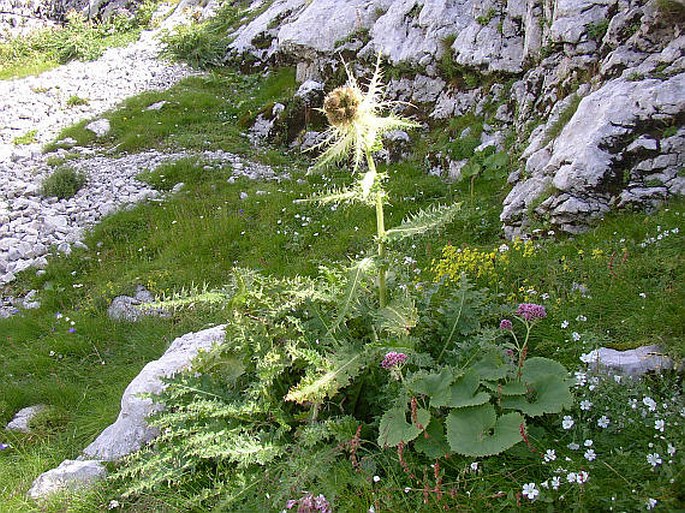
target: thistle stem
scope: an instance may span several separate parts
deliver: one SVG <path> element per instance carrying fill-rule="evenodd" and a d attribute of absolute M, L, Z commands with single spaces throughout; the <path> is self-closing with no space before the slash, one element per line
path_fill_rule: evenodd
<path fill-rule="evenodd" d="M 385 233 L 383 199 L 383 192 L 381 188 L 377 187 L 375 193 L 375 200 L 378 248 L 378 257 L 380 262 L 378 279 L 379 283 L 379 300 L 380 308 L 384 308 L 387 304 L 387 283 L 385 257 L 386 259 Z M 366 151 L 366 156 L 368 167 L 373 174 L 375 179 L 377 179 L 377 173 L 375 163 L 370 151 Z"/>

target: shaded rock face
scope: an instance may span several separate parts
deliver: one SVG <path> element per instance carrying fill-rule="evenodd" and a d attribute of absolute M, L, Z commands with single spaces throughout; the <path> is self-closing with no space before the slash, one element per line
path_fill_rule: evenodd
<path fill-rule="evenodd" d="M 298 80 L 329 81 L 328 90 L 340 80 L 340 56 L 355 62 L 356 72 L 372 66 L 379 51 L 390 64 L 412 72 L 388 81 L 388 97 L 417 105 L 429 123 L 471 113 L 494 125 L 487 137 L 503 140 L 506 131 L 514 131 L 520 153 L 519 169 L 510 174 L 511 191 L 504 202 L 501 219 L 507 237 L 524 235 L 540 222 L 569 233 L 578 233 L 613 208 L 637 205 L 648 208 L 671 196 L 685 193 L 685 156 L 683 84 L 685 69 L 685 5 L 675 2 L 672 13 L 656 0 L 452 0 L 355 0 L 342 4 L 331 0 L 273 0 L 265 10 L 261 1 L 252 5 L 263 8 L 259 16 L 234 32 L 228 58 L 263 63 L 274 61 L 296 62 Z M 443 167 L 451 169 L 458 162 L 445 162 Z"/>

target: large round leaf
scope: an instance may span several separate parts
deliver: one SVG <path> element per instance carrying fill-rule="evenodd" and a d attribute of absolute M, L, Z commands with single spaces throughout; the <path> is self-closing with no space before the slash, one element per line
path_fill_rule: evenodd
<path fill-rule="evenodd" d="M 424 436 L 419 437 L 414 443 L 414 448 L 428 457 L 433 460 L 442 458 L 451 453 L 450 448 L 447 442 L 442 421 L 436 418 L 432 418 L 425 432 Z"/>
<path fill-rule="evenodd" d="M 440 373 L 423 376 L 410 385 L 412 391 L 426 395 L 430 398 L 430 406 L 434 408 L 448 407 L 457 408 L 486 404 L 490 399 L 490 394 L 478 390 L 480 383 L 480 375 L 472 369 L 463 374 L 453 374 L 451 370 L 443 369 Z"/>
<path fill-rule="evenodd" d="M 425 428 L 430 422 L 431 416 L 428 410 L 420 408 L 417 411 L 417 420 L 419 425 L 407 421 L 408 410 L 405 405 L 389 409 L 383 416 L 380 423 L 379 431 L 378 444 L 382 447 L 394 447 L 398 445 L 402 442 L 406 443 L 415 439 Z"/>
<path fill-rule="evenodd" d="M 520 414 L 516 413 L 506 414 L 498 418 L 493 405 L 487 404 L 480 406 L 456 409 L 451 412 L 446 420 L 447 440 L 451 449 L 455 452 L 470 457 L 484 457 L 498 454 L 503 452 L 522 440 L 520 430 L 524 420 Z"/>
<path fill-rule="evenodd" d="M 549 413 L 557 413 L 573 405 L 573 397 L 570 390 L 570 382 L 566 377 L 567 371 L 559 362 L 544 358 L 530 358 L 523 366 L 521 379 L 515 386 L 519 387 L 522 383 L 526 389 L 526 393 L 522 395 L 503 397 L 500 405 L 506 409 L 515 409 L 531 417 L 539 416 Z"/>

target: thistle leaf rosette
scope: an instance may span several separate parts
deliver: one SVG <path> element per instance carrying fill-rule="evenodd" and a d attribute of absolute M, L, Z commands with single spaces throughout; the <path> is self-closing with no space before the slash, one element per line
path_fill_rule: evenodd
<path fill-rule="evenodd" d="M 364 92 L 345 62 L 344 66 L 348 79 L 346 84 L 333 90 L 326 96 L 322 111 L 331 125 L 325 133 L 325 139 L 314 148 L 325 149 L 319 157 L 315 168 L 321 168 L 331 163 L 338 162 L 352 154 L 355 171 L 364 159 L 373 152 L 382 149 L 381 138 L 384 133 L 397 129 L 418 127 L 417 123 L 392 113 L 381 116 L 381 112 L 392 109 L 396 103 L 384 99 L 379 55 L 374 74 Z"/>

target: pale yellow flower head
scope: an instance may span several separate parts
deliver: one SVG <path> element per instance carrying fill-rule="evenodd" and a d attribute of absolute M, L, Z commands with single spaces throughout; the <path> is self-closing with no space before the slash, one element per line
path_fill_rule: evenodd
<path fill-rule="evenodd" d="M 365 157 L 382 148 L 382 134 L 400 128 L 412 128 L 418 126 L 414 122 L 391 113 L 381 116 L 382 111 L 389 110 L 395 103 L 383 99 L 383 88 L 381 83 L 380 54 L 374 74 L 364 92 L 345 63 L 345 68 L 348 78 L 347 84 L 334 90 L 325 97 L 323 110 L 331 126 L 326 132 L 326 139 L 316 148 L 323 148 L 324 152 L 318 159 L 316 167 L 322 167 L 330 163 L 342 160 L 350 155 L 353 156 L 355 171 Z"/>

